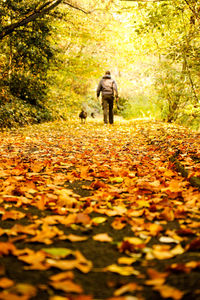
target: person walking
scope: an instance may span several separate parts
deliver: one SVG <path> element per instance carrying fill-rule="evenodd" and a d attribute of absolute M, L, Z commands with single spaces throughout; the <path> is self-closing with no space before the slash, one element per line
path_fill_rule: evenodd
<path fill-rule="evenodd" d="M 116 102 L 118 106 L 118 90 L 116 82 L 111 77 L 111 73 L 110 71 L 106 71 L 105 74 L 100 81 L 97 88 L 97 98 L 99 101 L 100 92 L 102 97 L 102 103 L 100 99 L 100 101 L 102 105 L 103 110 L 103 114 L 104 124 L 107 124 L 109 118 L 109 123 L 112 124 L 113 124 L 114 120 L 113 113 L 113 108 L 114 100 L 116 97 Z"/>

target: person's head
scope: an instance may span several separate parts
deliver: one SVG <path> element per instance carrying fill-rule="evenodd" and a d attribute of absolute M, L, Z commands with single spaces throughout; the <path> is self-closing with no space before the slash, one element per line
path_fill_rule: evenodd
<path fill-rule="evenodd" d="M 111 72 L 110 71 L 106 71 L 105 74 L 106 75 L 111 75 Z"/>

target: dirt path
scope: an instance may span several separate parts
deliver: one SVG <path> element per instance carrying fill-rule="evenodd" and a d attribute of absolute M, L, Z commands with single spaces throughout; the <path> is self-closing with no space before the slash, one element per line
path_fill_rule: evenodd
<path fill-rule="evenodd" d="M 200 175 L 200 134 L 192 132 L 181 127 L 147 120 L 138 120 L 127 122 L 117 118 L 114 126 L 103 126 L 100 119 L 90 121 L 83 126 L 79 122 L 46 124 L 0 134 L 1 143 L 0 182 L 1 219 L 0 224 L 0 299 L 13 300 L 40 299 L 60 300 L 73 299 L 80 300 L 103 299 L 133 300 L 140 299 L 200 299 L 199 283 L 200 279 L 200 216 L 199 212 L 200 194 L 198 182 Z M 177 166 L 182 168 L 186 173 L 177 170 Z"/>

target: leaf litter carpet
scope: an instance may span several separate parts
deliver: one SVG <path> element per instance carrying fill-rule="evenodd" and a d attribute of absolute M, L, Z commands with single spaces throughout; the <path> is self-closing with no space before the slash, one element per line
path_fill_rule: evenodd
<path fill-rule="evenodd" d="M 92 122 L 82 125 L 78 123 L 56 123 L 30 127 L 23 129 L 1 133 L 0 156 L 0 216 L 0 299 L 11 300 L 45 299 L 54 300 L 72 300 L 113 299 L 124 300 L 161 299 L 200 299 L 200 194 L 198 182 L 200 175 L 200 134 L 178 126 L 144 120 L 128 122 L 119 122 L 111 127 Z M 187 171 L 185 176 L 176 169 L 177 162 Z M 195 184 L 191 183 L 190 178 L 195 178 Z"/>

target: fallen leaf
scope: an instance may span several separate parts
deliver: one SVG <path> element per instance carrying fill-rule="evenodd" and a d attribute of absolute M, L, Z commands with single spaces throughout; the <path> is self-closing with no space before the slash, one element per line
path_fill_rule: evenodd
<path fill-rule="evenodd" d="M 25 296 L 29 298 L 36 296 L 37 292 L 37 288 L 34 286 L 30 284 L 23 283 L 19 283 L 15 285 L 16 286 L 11 287 L 9 291 L 12 293 L 21 294 L 23 296 Z M 11 297 L 10 299 L 12 299 Z"/>
<path fill-rule="evenodd" d="M 68 279 L 73 280 L 74 278 L 74 274 L 70 271 L 66 272 L 62 272 L 55 275 L 50 276 L 49 280 L 50 279 L 52 281 L 60 281 Z"/>
<path fill-rule="evenodd" d="M 53 296 L 48 299 L 50 300 L 69 300 L 71 299 L 67 297 L 57 296 Z"/>
<path fill-rule="evenodd" d="M 16 249 L 16 248 L 13 243 L 5 242 L 0 242 L 0 255 L 7 255 L 14 252 Z"/>
<path fill-rule="evenodd" d="M 158 291 L 163 298 L 171 298 L 175 300 L 180 300 L 184 296 L 184 292 L 181 291 L 177 289 L 167 285 L 159 285 L 155 287 L 154 286 L 154 290 Z"/>
<path fill-rule="evenodd" d="M 69 234 L 69 235 L 61 237 L 62 240 L 68 240 L 72 242 L 80 242 L 84 241 L 88 239 L 88 237 L 84 236 L 80 236 L 72 234 Z"/>
<path fill-rule="evenodd" d="M 191 243 L 186 246 L 186 250 L 189 251 L 195 251 L 200 249 L 200 238 L 195 238 L 197 239 L 194 239 Z"/>
<path fill-rule="evenodd" d="M 110 181 L 113 183 L 122 183 L 124 179 L 121 177 L 113 177 L 115 178 L 110 178 Z"/>
<path fill-rule="evenodd" d="M 136 259 L 131 257 L 122 257 L 118 258 L 118 263 L 121 264 L 128 265 L 132 265 L 135 261 L 136 263 Z"/>
<path fill-rule="evenodd" d="M 42 248 L 42 250 L 46 253 L 50 254 L 52 256 L 64 258 L 68 256 L 73 253 L 73 251 L 69 249 L 65 248 Z"/>
<path fill-rule="evenodd" d="M 168 272 L 162 273 L 157 271 L 157 270 L 150 268 L 147 269 L 148 276 L 149 274 L 150 279 L 145 281 L 145 284 L 148 285 L 159 286 L 164 284 L 166 280 L 166 279 L 169 275 L 169 273 Z"/>
<path fill-rule="evenodd" d="M 114 296 L 120 296 L 128 292 L 134 292 L 136 290 L 141 290 L 141 286 L 140 288 L 136 283 L 129 283 L 125 285 L 124 285 L 118 289 L 114 292 Z"/>
<path fill-rule="evenodd" d="M 92 219 L 92 223 L 95 224 L 100 224 L 104 223 L 107 219 L 108 218 L 102 217 L 96 217 Z"/>
<path fill-rule="evenodd" d="M 110 272 L 119 274 L 125 276 L 136 275 L 136 276 L 140 274 L 139 271 L 135 270 L 133 267 L 129 266 L 120 266 L 115 264 L 111 264 L 113 265 L 108 266 L 103 269 L 103 271 L 108 271 Z"/>
<path fill-rule="evenodd" d="M 0 292 L 0 299 L 3 300 L 27 300 L 31 298 L 26 295 L 19 295 L 6 291 L 2 291 L 4 292 Z"/>
<path fill-rule="evenodd" d="M 113 229 L 118 230 L 120 230 L 124 228 L 127 224 L 124 218 L 122 218 L 118 217 L 120 218 L 115 218 L 115 219 L 112 223 L 111 225 Z"/>
<path fill-rule="evenodd" d="M 27 215 L 26 214 L 19 211 L 15 211 L 13 210 L 11 211 L 7 211 L 3 214 L 2 219 L 2 221 L 4 221 L 8 219 L 18 220 L 23 218 Z"/>
<path fill-rule="evenodd" d="M 160 213 L 159 218 L 162 219 L 169 221 L 174 221 L 174 214 L 173 209 L 169 207 L 165 207 L 162 213 Z"/>
<path fill-rule="evenodd" d="M 159 238 L 159 241 L 162 243 L 178 243 L 180 242 L 170 237 L 164 236 L 163 236 Z"/>
<path fill-rule="evenodd" d="M 93 239 L 96 241 L 103 242 L 111 242 L 114 240 L 106 233 L 100 233 L 102 234 L 98 234 L 94 236 L 93 235 Z"/>
<path fill-rule="evenodd" d="M 64 292 L 71 293 L 82 293 L 83 291 L 82 287 L 75 283 L 69 280 L 63 280 L 65 281 L 56 282 L 58 281 L 54 282 L 50 282 L 50 285 L 54 287 L 53 288 L 64 291 Z"/>
<path fill-rule="evenodd" d="M 14 285 L 14 281 L 8 278 L 4 277 L 3 277 L 1 278 L 0 279 L 0 288 L 6 289 L 9 288 Z"/>
<path fill-rule="evenodd" d="M 134 245 L 140 245 L 144 244 L 144 241 L 142 239 L 135 237 L 124 237 L 124 241 L 128 241 L 130 243 Z"/>

